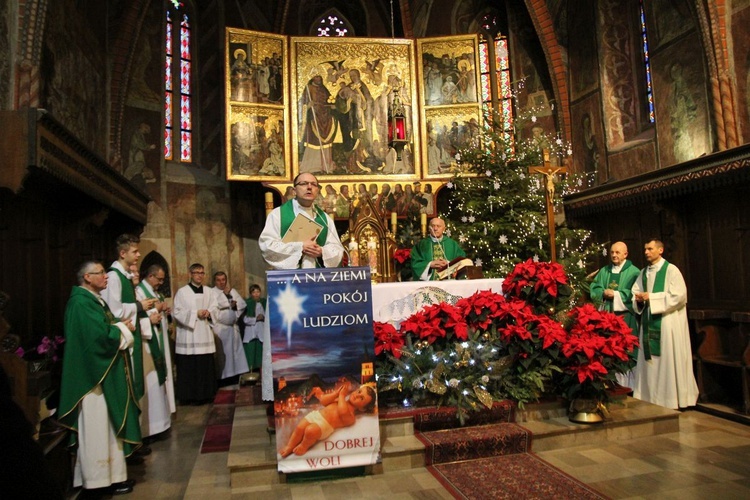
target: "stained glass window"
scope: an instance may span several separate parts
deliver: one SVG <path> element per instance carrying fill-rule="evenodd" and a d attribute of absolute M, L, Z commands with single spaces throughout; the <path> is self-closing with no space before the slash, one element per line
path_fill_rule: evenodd
<path fill-rule="evenodd" d="M 188 162 L 192 161 L 192 69 L 191 46 L 191 28 L 188 15 L 169 8 L 166 13 L 165 42 L 165 111 L 164 156 L 166 160 L 175 160 L 175 150 L 179 148 L 179 161 Z M 175 37 L 176 28 L 174 19 L 179 19 L 179 38 Z M 174 130 L 179 122 L 179 131 Z M 175 85 L 179 80 L 179 87 Z M 181 4 L 174 7 L 179 8 Z"/>
<path fill-rule="evenodd" d="M 639 5 L 639 14 L 642 43 L 642 50 L 645 69 L 646 85 L 646 92 L 648 107 L 649 122 L 654 124 L 655 120 L 652 81 L 647 33 L 646 22 L 643 4 L 643 0 L 640 0 Z"/>
<path fill-rule="evenodd" d="M 347 19 L 334 9 L 322 15 L 315 24 L 315 35 L 322 37 L 337 37 L 354 36 L 353 30 Z"/>
<path fill-rule="evenodd" d="M 494 38 L 492 44 L 488 43 L 486 35 L 481 34 L 479 44 L 480 74 L 481 93 L 484 114 L 495 117 L 494 122 L 498 124 L 503 131 L 511 131 L 514 123 L 512 100 L 513 96 L 512 91 L 507 37 L 498 33 Z"/>

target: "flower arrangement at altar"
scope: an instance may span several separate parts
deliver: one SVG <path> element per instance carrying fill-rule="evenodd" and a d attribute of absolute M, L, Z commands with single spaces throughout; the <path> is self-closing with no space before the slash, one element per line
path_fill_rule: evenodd
<path fill-rule="evenodd" d="M 58 336 L 43 336 L 37 345 L 26 349 L 22 347 L 18 347 L 15 353 L 19 357 L 29 362 L 29 371 L 34 372 L 48 370 L 60 359 L 58 353 L 65 341 L 64 337 Z"/>
<path fill-rule="evenodd" d="M 515 266 L 503 283 L 504 295 L 489 291 L 480 291 L 453 304 L 441 303 L 427 306 L 397 325 L 376 322 L 374 326 L 376 369 L 381 400 L 406 406 L 443 405 L 456 407 L 458 419 L 463 423 L 471 411 L 491 407 L 494 401 L 510 399 L 522 406 L 555 389 L 559 395 L 571 398 L 590 392 L 603 391 L 606 381 L 614 379 L 615 374 L 627 372 L 634 364 L 632 350 L 638 342 L 618 317 L 610 313 L 596 311 L 590 304 L 570 309 L 572 292 L 560 265 L 528 260 Z"/>
<path fill-rule="evenodd" d="M 398 248 L 394 253 L 393 257 L 395 264 L 396 271 L 401 281 L 408 281 L 412 279 L 411 264 L 411 248 Z"/>
<path fill-rule="evenodd" d="M 632 334 L 631 328 L 617 315 L 598 310 L 591 304 L 585 304 L 576 307 L 569 312 L 571 322 L 562 346 L 563 360 L 563 369 L 559 384 L 565 397 L 570 400 L 580 398 L 606 401 L 608 387 L 612 387 L 616 381 L 614 376 L 618 373 L 628 373 L 636 364 L 635 349 L 638 345 L 638 338 Z"/>

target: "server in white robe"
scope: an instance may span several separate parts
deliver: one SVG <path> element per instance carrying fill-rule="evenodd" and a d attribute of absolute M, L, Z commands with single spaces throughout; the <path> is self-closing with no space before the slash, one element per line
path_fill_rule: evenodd
<path fill-rule="evenodd" d="M 177 378 L 175 386 L 176 398 L 183 404 L 201 405 L 213 401 L 217 388 L 214 364 L 215 342 L 211 323 L 215 321 L 219 313 L 214 292 L 208 287 L 202 287 L 205 273 L 203 264 L 195 263 L 189 267 L 190 282 L 176 292 L 174 299 L 173 317 L 176 322 L 175 362 L 177 370 Z"/>
<path fill-rule="evenodd" d="M 136 288 L 136 300 L 151 298 L 159 300 L 153 308 L 139 315 L 140 327 L 143 339 L 143 362 L 145 395 L 140 401 L 141 411 L 141 430 L 144 438 L 157 435 L 171 428 L 171 415 L 176 412 L 167 316 L 170 311 L 158 289 L 164 282 L 166 274 L 164 269 L 158 265 L 152 265 L 146 270 L 145 275 Z"/>
<path fill-rule="evenodd" d="M 686 311 L 687 291 L 684 279 L 678 268 L 662 258 L 664 246 L 660 240 L 651 240 L 645 244 L 645 255 L 648 266 L 641 271 L 632 289 L 636 314 L 641 314 L 639 355 L 634 374 L 634 397 L 658 405 L 674 409 L 695 406 L 699 393 L 693 370 L 688 320 Z"/>
<path fill-rule="evenodd" d="M 229 285 L 226 272 L 220 271 L 214 274 L 214 286 L 213 290 L 216 295 L 217 305 L 219 312 L 213 324 L 213 330 L 221 340 L 225 357 L 225 362 L 220 378 L 225 379 L 249 372 L 249 369 L 245 355 L 238 321 L 246 307 L 245 301 L 236 290 Z"/>
<path fill-rule="evenodd" d="M 297 175 L 293 181 L 295 197 L 272 211 L 268 216 L 259 240 L 259 246 L 264 259 L 274 270 L 325 267 L 335 267 L 340 264 L 345 251 L 336 230 L 333 219 L 313 204 L 320 192 L 320 186 L 316 177 L 307 171 Z M 317 238 L 302 242 L 283 242 L 282 238 L 296 216 L 301 215 L 319 223 L 324 229 Z M 267 401 L 274 401 L 270 332 L 270 322 L 265 320 L 263 339 L 262 384 L 262 400 Z M 267 304 L 268 318 L 273 316 L 273 301 L 269 300 Z"/>

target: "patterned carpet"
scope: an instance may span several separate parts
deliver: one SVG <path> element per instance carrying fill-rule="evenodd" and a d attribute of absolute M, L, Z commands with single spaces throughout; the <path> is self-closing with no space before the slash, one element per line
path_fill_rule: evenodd
<path fill-rule="evenodd" d="M 229 450 L 230 446 L 235 407 L 254 404 L 258 390 L 254 387 L 241 387 L 237 390 L 227 389 L 219 390 L 216 395 L 209 414 L 200 453 L 224 452 Z"/>
<path fill-rule="evenodd" d="M 229 450 L 230 445 L 235 406 L 236 390 L 221 390 L 218 391 L 209 414 L 207 423 L 201 448 L 201 453 L 221 452 Z"/>
<path fill-rule="evenodd" d="M 458 462 L 439 464 L 427 467 L 430 472 L 458 499 L 549 499 L 553 498 L 566 499 L 603 499 L 607 498 L 584 484 L 574 479 L 531 453 L 520 453 Z"/>
<path fill-rule="evenodd" d="M 425 461 L 427 468 L 454 497 L 461 499 L 600 499 L 607 498 L 531 453 L 532 437 L 531 432 L 515 423 L 515 406 L 508 402 L 500 402 L 473 415 L 467 426 L 459 428 L 454 407 L 411 409 L 407 415 L 403 410 L 386 410 L 386 418 L 409 416 L 414 418 L 415 435 L 425 446 Z"/>
<path fill-rule="evenodd" d="M 530 450 L 531 436 L 527 430 L 513 423 L 500 423 L 494 424 L 419 433 L 414 435 L 425 444 L 426 464 L 429 465 L 491 457 L 503 455 L 524 453 Z"/>

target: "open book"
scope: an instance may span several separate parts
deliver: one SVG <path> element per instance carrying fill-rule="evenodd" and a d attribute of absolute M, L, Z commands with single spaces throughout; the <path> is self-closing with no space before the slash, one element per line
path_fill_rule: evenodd
<path fill-rule="evenodd" d="M 474 265 L 472 260 L 465 257 L 460 257 L 453 259 L 445 269 L 437 273 L 438 279 L 441 280 L 453 277 L 461 270 L 466 267 Z"/>
<path fill-rule="evenodd" d="M 315 238 L 322 231 L 323 227 L 318 223 L 301 214 L 298 214 L 282 238 L 283 243 L 301 242 Z"/>

